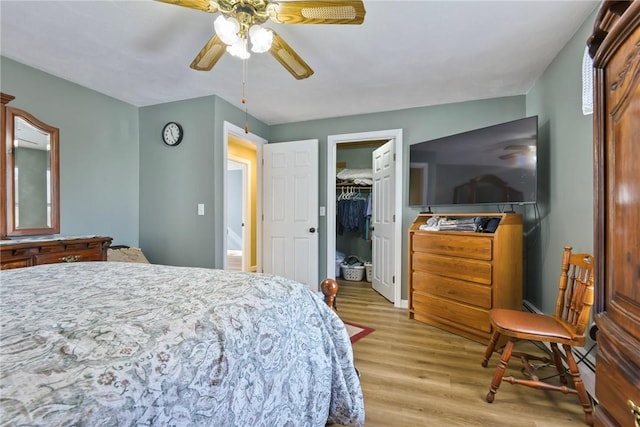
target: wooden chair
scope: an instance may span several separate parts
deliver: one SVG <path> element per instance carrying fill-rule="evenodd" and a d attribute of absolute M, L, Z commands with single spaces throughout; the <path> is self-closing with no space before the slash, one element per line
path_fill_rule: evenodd
<path fill-rule="evenodd" d="M 572 346 L 584 346 L 586 331 L 594 298 L 593 280 L 593 256 L 585 253 L 572 254 L 572 248 L 568 246 L 564 248 L 555 315 L 539 314 L 507 309 L 494 309 L 490 311 L 490 317 L 494 332 L 486 350 L 482 365 L 485 368 L 501 337 L 507 338 L 488 393 L 485 398 L 491 404 L 502 381 L 544 390 L 558 391 L 567 394 L 576 394 L 584 410 L 586 424 L 593 425 L 593 408 L 572 353 Z M 551 349 L 552 359 L 514 351 L 514 345 L 519 340 L 528 340 L 534 342 L 548 343 Z M 561 385 L 550 384 L 536 375 L 535 367 L 530 364 L 529 360 L 555 365 Z M 518 379 L 511 376 L 503 378 L 508 362 L 512 355 L 520 358 L 529 377 L 528 379 Z M 573 382 L 573 388 L 568 386 L 563 361 L 567 363 Z M 562 344 L 563 352 L 558 349 Z"/>

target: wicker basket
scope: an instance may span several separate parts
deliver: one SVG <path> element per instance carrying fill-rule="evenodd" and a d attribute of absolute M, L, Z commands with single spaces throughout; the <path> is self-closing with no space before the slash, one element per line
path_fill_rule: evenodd
<path fill-rule="evenodd" d="M 351 266 L 345 263 L 341 264 L 342 275 L 345 280 L 350 281 L 362 281 L 365 273 L 365 266 Z"/>
<path fill-rule="evenodd" d="M 364 277 L 365 271 L 364 262 L 358 257 L 354 255 L 349 255 L 341 264 L 342 276 L 345 280 L 352 281 L 362 281 Z"/>

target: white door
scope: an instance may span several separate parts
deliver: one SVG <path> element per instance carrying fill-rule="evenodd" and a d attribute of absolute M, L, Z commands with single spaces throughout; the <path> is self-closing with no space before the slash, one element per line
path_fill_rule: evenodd
<path fill-rule="evenodd" d="M 308 140 L 266 144 L 263 148 L 263 249 L 263 272 L 278 275 L 295 280 L 306 285 L 313 290 L 318 290 L 318 140 Z"/>
<path fill-rule="evenodd" d="M 371 233 L 372 239 L 372 287 L 389 301 L 394 302 L 394 262 L 396 249 L 394 236 L 395 222 L 395 160 L 394 141 L 390 140 L 373 152 L 373 179 Z"/>

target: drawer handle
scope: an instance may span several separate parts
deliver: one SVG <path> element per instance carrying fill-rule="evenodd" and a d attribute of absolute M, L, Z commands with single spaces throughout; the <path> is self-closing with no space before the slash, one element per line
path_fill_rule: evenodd
<path fill-rule="evenodd" d="M 69 263 L 78 261 L 81 257 L 80 255 L 68 255 L 70 256 L 66 256 L 59 258 L 60 261 Z"/>
<path fill-rule="evenodd" d="M 631 413 L 633 414 L 636 427 L 640 427 L 640 406 L 636 405 L 632 400 L 628 400 L 628 402 L 627 402 L 631 409 Z"/>

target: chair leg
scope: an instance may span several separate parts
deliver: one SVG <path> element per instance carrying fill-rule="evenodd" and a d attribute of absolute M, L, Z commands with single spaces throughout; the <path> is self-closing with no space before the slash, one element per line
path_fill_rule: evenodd
<path fill-rule="evenodd" d="M 551 341 L 550 345 L 552 350 L 553 359 L 559 378 L 561 384 L 566 385 L 567 383 L 567 379 L 565 373 L 564 366 L 562 362 L 562 359 L 557 343 Z"/>
<path fill-rule="evenodd" d="M 593 408 L 591 402 L 581 378 L 580 373 L 572 353 L 571 346 L 567 345 L 563 345 L 569 369 L 572 375 L 575 390 L 576 390 L 578 398 L 583 408 L 585 415 L 585 424 L 592 426 L 594 422 L 593 417 Z"/>
<path fill-rule="evenodd" d="M 486 396 L 486 401 L 490 403 L 494 402 L 495 394 L 499 387 L 506 369 L 509 360 L 514 347 L 515 342 L 515 338 L 510 338 L 503 349 L 501 358 L 496 368 L 489 391 Z"/>
<path fill-rule="evenodd" d="M 501 334 L 496 330 L 493 333 L 489 343 L 485 351 L 484 359 L 483 360 L 481 364 L 482 366 L 486 368 L 488 366 L 488 362 L 491 357 L 491 356 L 494 351 L 498 341 Z"/>

